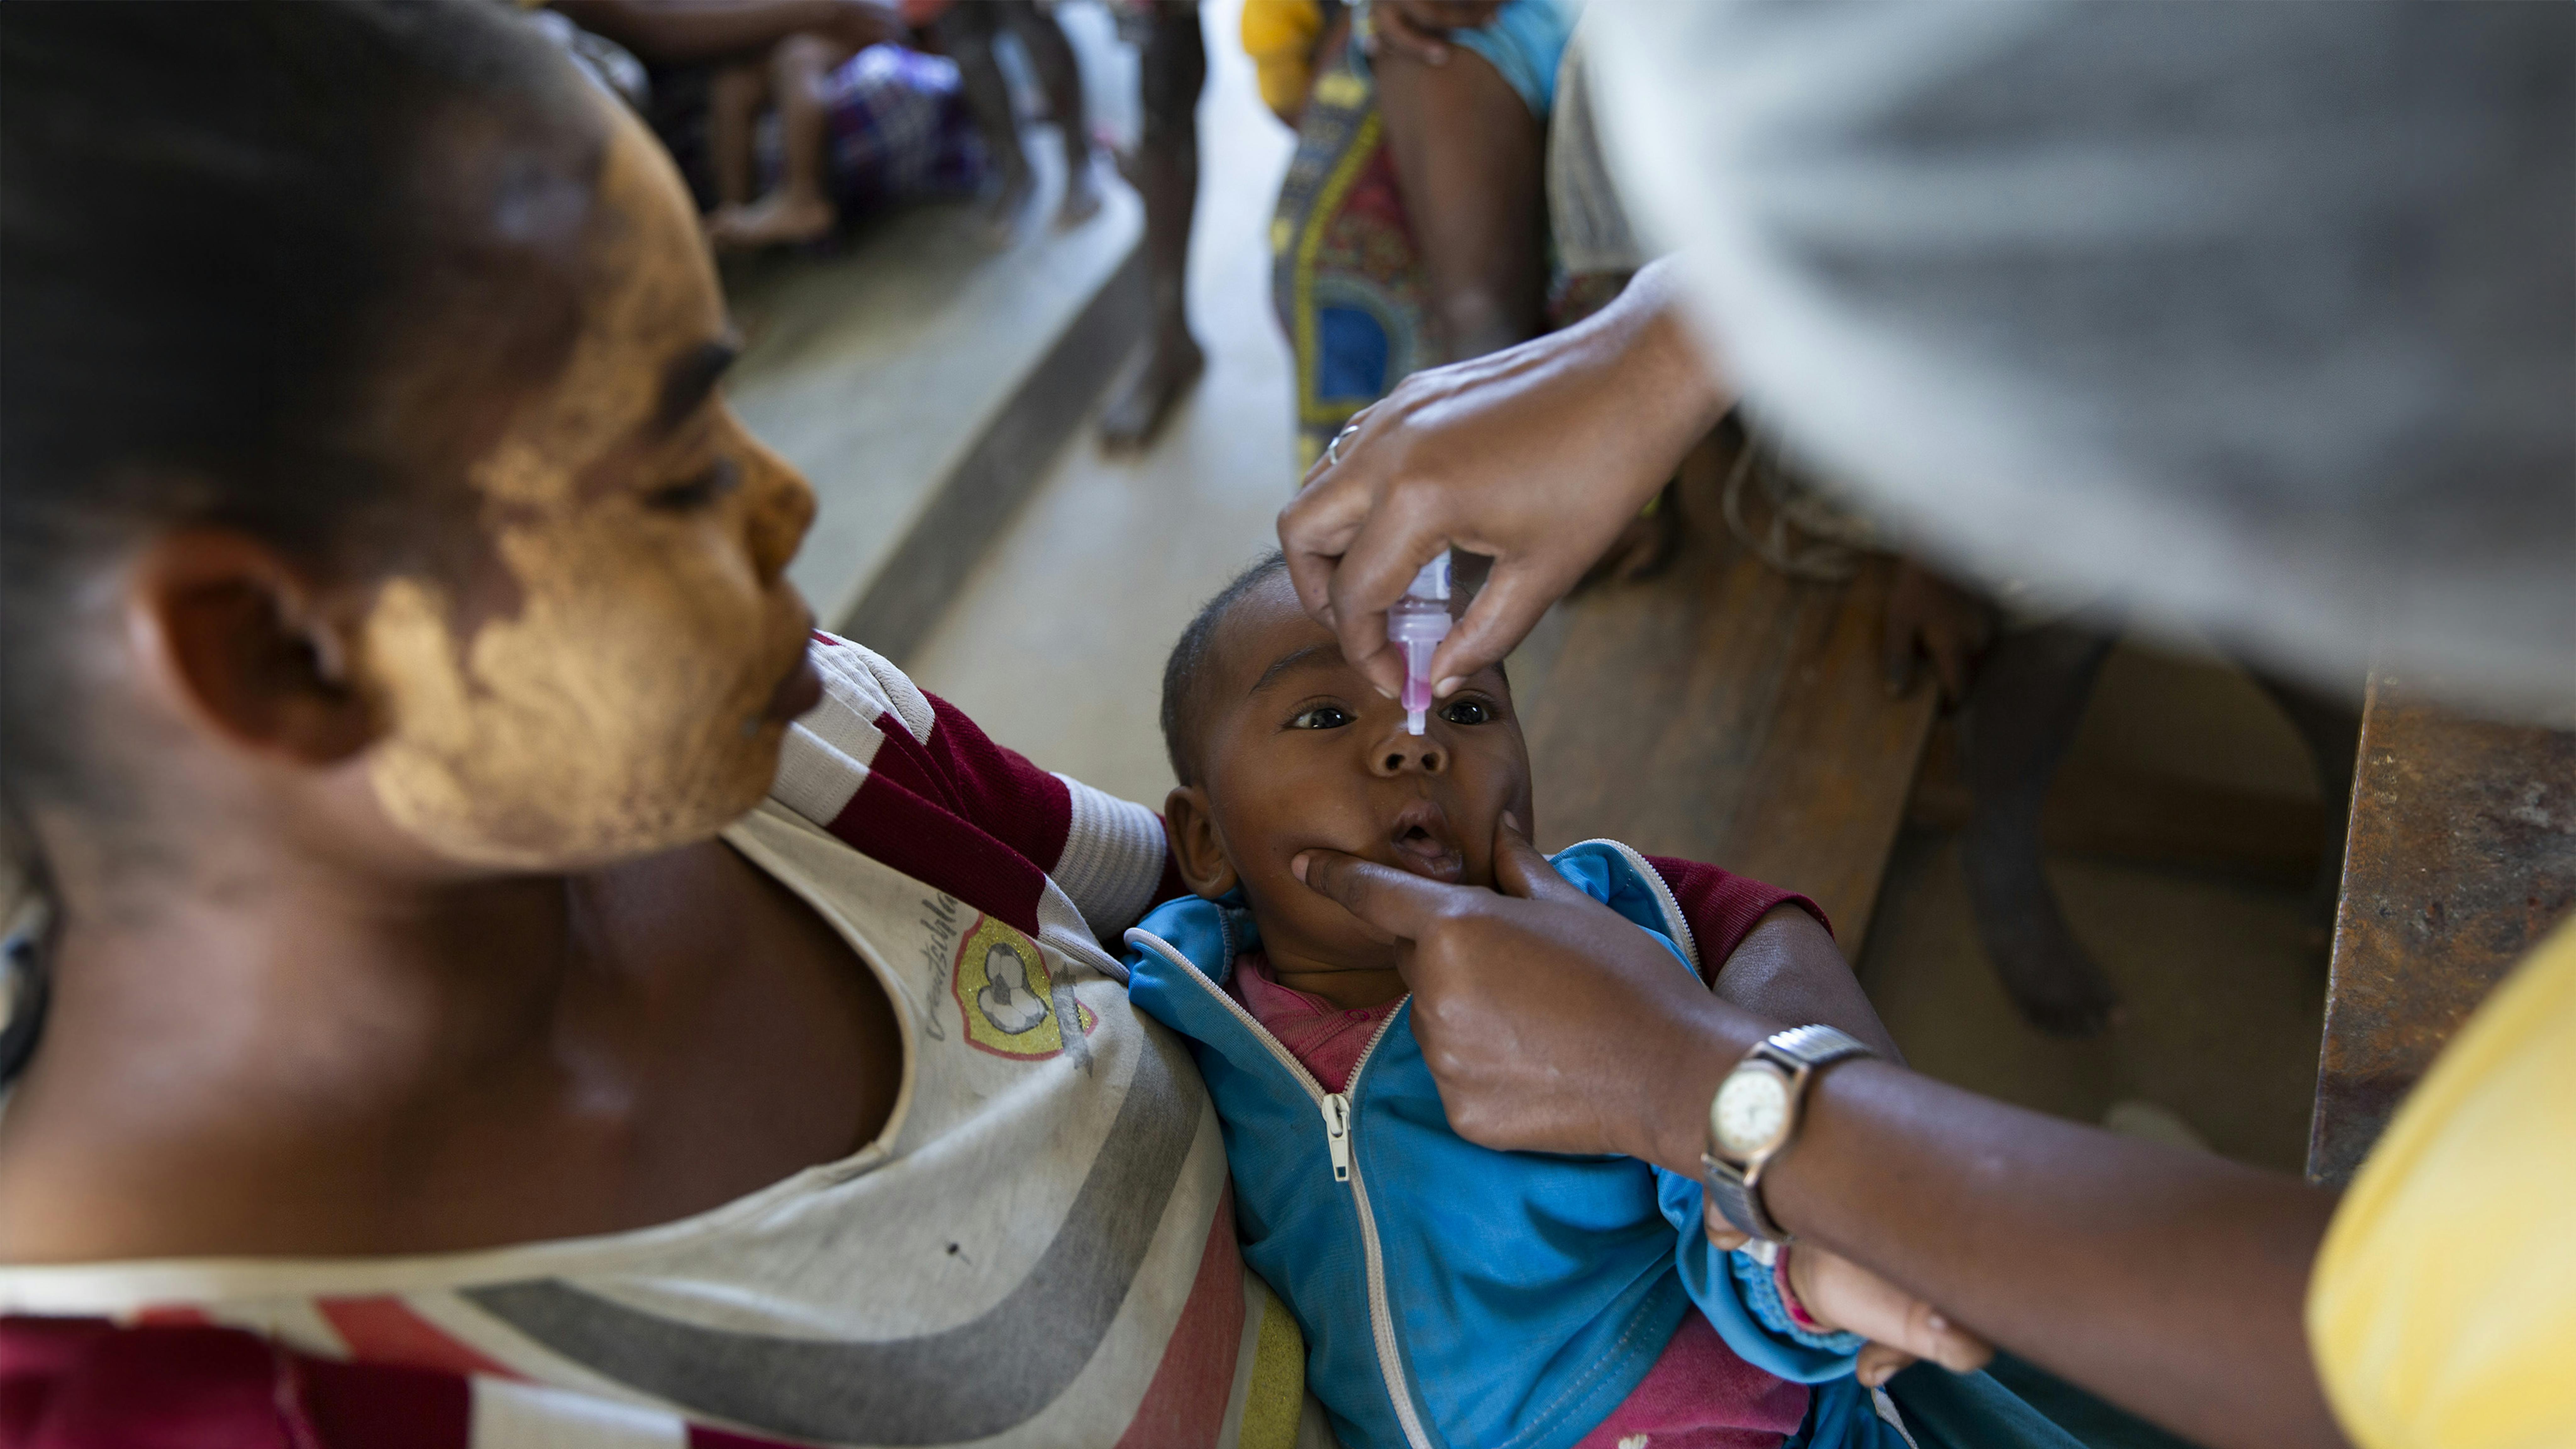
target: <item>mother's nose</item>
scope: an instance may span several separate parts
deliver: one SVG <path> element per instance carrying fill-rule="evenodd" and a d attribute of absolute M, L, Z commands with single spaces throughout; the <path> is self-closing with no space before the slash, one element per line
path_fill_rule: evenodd
<path fill-rule="evenodd" d="M 1418 736 L 1406 732 L 1399 727 L 1377 742 L 1370 757 L 1370 768 L 1373 774 L 1383 777 L 1392 777 L 1411 772 L 1436 775 L 1444 772 L 1449 762 L 1448 754 L 1429 734 Z"/>
<path fill-rule="evenodd" d="M 777 581 L 795 555 L 817 511 L 814 493 L 800 472 L 737 425 L 739 450 L 735 456 L 740 475 L 749 545 L 764 585 Z"/>

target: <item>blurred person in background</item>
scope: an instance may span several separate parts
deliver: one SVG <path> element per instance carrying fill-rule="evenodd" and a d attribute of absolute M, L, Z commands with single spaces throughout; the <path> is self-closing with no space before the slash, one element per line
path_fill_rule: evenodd
<path fill-rule="evenodd" d="M 1142 131 L 1133 157 L 1121 157 L 1122 168 L 1142 199 L 1145 215 L 1147 260 L 1153 312 L 1147 353 L 1106 404 L 1100 427 L 1103 444 L 1114 449 L 1134 449 L 1149 443 L 1174 406 L 1204 371 L 1205 355 L 1189 327 L 1186 304 L 1187 269 L 1199 174 L 1197 108 L 1207 74 L 1207 56 L 1198 0 L 1117 0 L 1113 7 L 1123 29 L 1138 46 Z"/>
<path fill-rule="evenodd" d="M 1574 9 L 1560 0 L 1512 0 L 1509 4 L 1395 0 L 1349 8 L 1319 0 L 1248 0 L 1241 23 L 1265 101 L 1299 135 L 1273 224 L 1274 301 L 1294 353 L 1300 452 L 1310 460 L 1349 418 L 1416 368 L 1493 351 L 1537 334 L 1546 326 L 1548 247 L 1543 186 L 1546 127 Z M 1401 39 L 1368 50 L 1380 34 Z"/>
<path fill-rule="evenodd" d="M 1017 38 L 1044 96 L 1064 153 L 1065 183 L 1052 225 L 1073 228 L 1097 213 L 1101 204 L 1097 180 L 1092 173 L 1092 141 L 1081 75 L 1072 47 L 1052 13 L 1027 0 L 922 0 L 915 6 L 960 71 L 968 102 L 998 174 L 997 189 L 988 201 L 990 222 L 998 238 L 1010 235 L 1036 188 L 1036 175 L 1026 155 L 1011 89 L 994 51 L 994 43 L 1006 33 Z"/>
<path fill-rule="evenodd" d="M 986 179 L 987 159 L 954 62 L 911 47 L 917 16 L 865 0 L 713 0 L 669 6 L 634 0 L 564 0 L 546 11 L 582 27 L 568 42 L 577 59 L 592 36 L 621 48 L 642 63 L 632 86 L 617 86 L 669 149 L 705 213 L 710 237 L 720 248 L 747 249 L 821 241 L 847 219 L 906 200 L 974 192 Z M 759 121 L 775 113 L 774 145 L 763 147 Z"/>

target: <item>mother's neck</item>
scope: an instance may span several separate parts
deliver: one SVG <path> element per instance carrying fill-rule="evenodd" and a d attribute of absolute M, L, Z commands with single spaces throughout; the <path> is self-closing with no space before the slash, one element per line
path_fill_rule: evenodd
<path fill-rule="evenodd" d="M 389 872 L 380 861 L 335 858 L 254 826 L 154 856 L 127 850 L 111 872 L 106 854 L 75 849 L 56 855 L 64 909 L 49 1046 L 94 1037 L 110 1062 L 132 1059 L 112 1042 L 149 1040 L 166 1068 L 248 1082 L 281 1072 L 315 1073 L 391 1089 L 424 1089 L 544 1035 L 585 955 L 579 878 L 554 875 L 459 877 L 449 872 Z"/>
<path fill-rule="evenodd" d="M 463 881 L 394 878 L 301 851 L 251 827 L 228 841 L 197 841 L 156 858 L 85 850 L 57 834 L 54 859 L 62 908 L 43 1043 L 0 1121 L 0 1259 L 59 1255 L 82 1240 L 101 1192 L 60 1193 L 65 1182 L 134 1188 L 165 1176 L 143 1164 L 184 1157 L 213 1178 L 269 1171 L 318 1156 L 369 1157 L 400 1137 L 443 1138 L 456 1117 L 492 1111 L 515 1083 L 542 1084 L 571 1017 L 602 996 L 582 988 L 613 968 L 590 949 L 580 877 L 524 876 Z"/>

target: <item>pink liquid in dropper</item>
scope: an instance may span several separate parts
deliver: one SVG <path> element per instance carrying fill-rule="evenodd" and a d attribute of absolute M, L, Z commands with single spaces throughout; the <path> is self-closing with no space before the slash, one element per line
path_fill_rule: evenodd
<path fill-rule="evenodd" d="M 1420 569 L 1406 594 L 1389 608 L 1387 619 L 1387 638 L 1402 651 L 1405 662 L 1405 677 L 1399 701 L 1407 711 L 1407 732 L 1423 735 L 1432 696 L 1428 673 L 1432 655 L 1451 627 L 1448 605 L 1451 590 L 1450 557 L 1445 551 Z"/>

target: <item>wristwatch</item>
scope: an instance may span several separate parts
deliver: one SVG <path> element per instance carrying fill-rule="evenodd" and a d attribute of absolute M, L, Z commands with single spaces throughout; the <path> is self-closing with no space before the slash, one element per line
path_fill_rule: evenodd
<path fill-rule="evenodd" d="M 1792 1236 L 1771 1217 L 1761 1199 L 1760 1182 L 1764 1169 L 1795 1138 L 1807 1089 L 1824 1067 L 1849 1057 L 1871 1055 L 1869 1048 L 1846 1033 L 1825 1025 L 1806 1025 L 1776 1033 L 1752 1048 L 1723 1081 L 1711 1104 L 1703 1163 L 1710 1204 L 1734 1227 L 1766 1243 L 1787 1243 Z"/>

